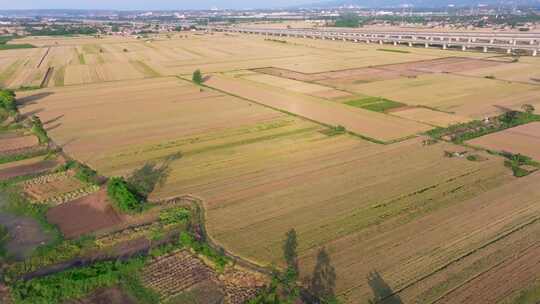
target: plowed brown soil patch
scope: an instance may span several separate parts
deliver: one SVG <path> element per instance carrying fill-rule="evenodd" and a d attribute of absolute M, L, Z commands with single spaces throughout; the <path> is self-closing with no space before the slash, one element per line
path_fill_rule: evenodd
<path fill-rule="evenodd" d="M 23 136 L 21 137 L 5 138 L 1 140 L 0 149 L 0 155 L 7 153 L 11 151 L 16 150 L 28 148 L 38 145 L 38 141 L 36 137 L 34 136 Z"/>
<path fill-rule="evenodd" d="M 73 238 L 99 230 L 108 228 L 122 223 L 123 219 L 116 211 L 108 201 L 106 191 L 101 189 L 101 191 L 59 206 L 50 209 L 47 215 L 48 221 L 58 226 L 66 238 Z"/>
<path fill-rule="evenodd" d="M 504 62 L 479 59 L 456 57 L 447 57 L 449 58 L 444 58 L 429 60 L 380 66 L 378 68 L 386 70 L 409 73 L 447 73 L 460 72 L 508 64 Z"/>
<path fill-rule="evenodd" d="M 52 169 L 61 163 L 55 160 L 47 160 L 45 161 L 41 161 L 34 163 L 26 164 L 18 166 L 8 168 L 0 170 L 0 180 L 5 180 L 16 177 L 21 176 L 32 174 L 37 174 L 45 172 Z"/>

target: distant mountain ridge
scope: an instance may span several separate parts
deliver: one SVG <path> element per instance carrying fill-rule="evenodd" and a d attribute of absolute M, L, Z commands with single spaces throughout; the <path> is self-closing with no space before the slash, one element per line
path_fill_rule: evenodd
<path fill-rule="evenodd" d="M 351 6 L 356 6 L 364 8 L 392 8 L 410 6 L 420 8 L 440 8 L 452 6 L 459 7 L 467 7 L 483 5 L 496 6 L 533 6 L 540 7 L 540 0 L 332 0 L 330 1 L 324 1 L 315 3 L 311 6 L 318 7 L 328 7 Z"/>

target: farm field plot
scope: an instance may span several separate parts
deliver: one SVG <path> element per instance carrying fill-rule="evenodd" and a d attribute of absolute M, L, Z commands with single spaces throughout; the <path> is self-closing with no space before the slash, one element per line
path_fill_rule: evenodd
<path fill-rule="evenodd" d="M 540 122 L 535 122 L 529 124 L 523 125 L 484 136 L 467 142 L 469 144 L 479 146 L 490 150 L 510 152 L 516 154 L 522 154 L 530 157 L 536 160 L 540 160 Z"/>
<path fill-rule="evenodd" d="M 255 74 L 253 75 L 242 76 L 243 79 L 245 79 L 265 84 L 272 86 L 283 88 L 294 92 L 301 93 L 317 97 L 324 98 L 328 97 L 329 99 L 338 98 L 343 98 L 352 97 L 352 94 L 344 91 L 340 91 L 332 88 L 323 86 L 321 85 L 308 83 L 299 81 L 262 74 Z"/>
<path fill-rule="evenodd" d="M 534 58 L 522 57 L 518 62 L 494 66 L 492 67 L 486 67 L 478 69 L 465 71 L 456 71 L 457 74 L 480 77 L 492 77 L 496 79 L 510 81 L 521 82 L 540 85 L 540 63 Z"/>
<path fill-rule="evenodd" d="M 312 268 L 310 251 L 339 239 L 359 234 L 364 238 L 379 230 L 381 223 L 392 226 L 444 207 L 512 179 L 499 160 L 492 160 L 482 163 L 472 163 L 462 159 L 449 161 L 441 156 L 445 150 L 452 150 L 452 146 L 437 145 L 423 148 L 419 141 L 396 144 L 383 148 L 373 144 L 352 141 L 346 136 L 313 141 L 314 134 L 293 145 L 268 142 L 258 158 L 273 158 L 272 164 L 262 168 L 248 151 L 237 150 L 233 163 L 230 159 L 224 167 L 222 159 L 210 154 L 180 160 L 174 165 L 184 169 L 178 182 L 171 180 L 183 191 L 195 194 L 205 199 L 208 209 L 209 233 L 219 242 L 229 249 L 255 261 L 279 261 L 282 234 L 293 226 L 301 236 L 300 251 L 306 263 L 302 269 L 308 273 Z M 350 269 L 350 264 L 342 264 L 338 267 L 338 277 L 351 275 L 338 283 L 340 292 L 346 291 L 352 284 L 365 279 L 369 271 L 360 272 Z M 363 264 L 364 256 L 350 253 L 345 260 Z M 361 297 L 350 299 L 365 299 L 365 294 Z M 441 173 L 435 177 L 433 171 Z M 291 146 L 286 149 L 277 146 Z M 254 167 L 248 171 L 247 165 Z M 445 240 L 437 239 L 442 244 Z"/>
<path fill-rule="evenodd" d="M 188 293 L 191 297 L 195 296 L 193 291 L 203 287 L 198 293 L 206 293 L 206 297 L 210 297 L 210 294 L 217 299 L 213 302 L 219 302 L 229 304 L 242 304 L 257 294 L 258 290 L 266 283 L 266 279 L 260 275 L 243 270 L 237 269 L 228 269 L 222 274 L 217 273 L 198 258 L 188 251 L 179 251 L 159 258 L 150 263 L 143 271 L 142 278 L 143 284 L 157 291 L 165 301 L 170 300 L 174 303 L 181 302 L 182 295 Z"/>
<path fill-rule="evenodd" d="M 32 135 L 26 136 L 17 137 L 2 139 L 2 144 L 0 147 L 0 155 L 9 153 L 9 152 L 33 147 L 39 144 L 37 137 Z"/>
<path fill-rule="evenodd" d="M 41 156 L 33 158 L 20 161 L 7 163 L 0 166 L 0 180 L 5 180 L 16 177 L 31 174 L 37 174 L 48 171 L 64 162 L 60 159 L 44 159 L 46 158 Z"/>
<path fill-rule="evenodd" d="M 45 125 L 46 129 L 55 126 L 48 132 L 58 144 L 63 145 L 66 152 L 80 160 L 94 165 L 105 156 L 135 144 L 140 144 L 143 138 L 145 144 L 156 144 L 182 137 L 186 135 L 199 134 L 215 130 L 248 126 L 261 122 L 269 122 L 285 115 L 249 102 L 208 89 L 201 90 L 190 83 L 174 78 L 162 78 L 158 79 L 102 84 L 83 87 L 67 87 L 60 89 L 46 90 L 36 94 L 42 98 L 23 107 L 22 112 L 37 111 L 44 122 L 54 121 Z M 75 107 L 72 101 L 75 99 L 79 101 Z M 31 97 L 36 93 L 27 93 Z M 119 111 L 125 115 L 119 116 Z"/>
<path fill-rule="evenodd" d="M 440 110 L 454 112 L 458 115 L 476 119 L 482 119 L 487 115 L 491 116 L 501 112 L 496 106 L 519 108 L 523 104 L 536 102 L 538 94 L 540 94 L 540 86 L 517 83 L 510 83 L 480 78 L 473 78 L 449 74 L 425 74 L 415 78 L 399 79 L 348 86 L 348 91 L 373 96 L 379 96 L 411 105 L 421 105 L 435 108 Z"/>
<path fill-rule="evenodd" d="M 398 109 L 395 111 L 391 112 L 391 114 L 399 117 L 405 118 L 424 123 L 436 126 L 443 127 L 447 127 L 453 124 L 464 123 L 471 120 L 470 119 L 456 115 L 419 107 L 421 108 L 411 108 L 403 110 Z"/>
<path fill-rule="evenodd" d="M 88 234 L 101 229 L 109 228 L 122 223 L 123 218 L 112 206 L 108 200 L 105 189 L 65 204 L 62 204 L 52 208 L 47 213 L 47 220 L 52 223 L 58 226 L 65 238 L 75 238 L 85 234 Z"/>
<path fill-rule="evenodd" d="M 99 190 L 99 186 L 91 185 L 82 182 L 74 176 L 74 172 L 68 171 L 66 172 L 54 173 L 44 176 L 42 176 L 23 182 L 23 190 L 27 197 L 34 203 L 56 205 L 64 203 L 89 194 L 98 190 Z"/>
<path fill-rule="evenodd" d="M 535 78 L 534 59 L 522 59 L 516 63 L 488 59 L 489 54 L 397 47 L 407 52 L 380 51 L 381 45 L 278 37 L 274 42 L 257 35 L 187 34 L 139 39 L 115 38 L 61 38 L 47 37 L 23 40 L 41 48 L 0 54 L 0 83 L 16 86 L 43 78 L 47 70 L 53 73 L 44 89 L 17 92 L 21 115 L 38 115 L 53 142 L 71 158 L 98 171 L 101 176 L 128 176 L 144 166 L 163 165 L 163 180 L 154 187 L 147 200 L 158 204 L 141 214 L 121 214 L 111 205 L 105 186 L 89 191 L 71 172 L 45 175 L 16 184 L 32 203 L 41 202 L 51 206 L 46 215 L 48 222 L 57 225 L 67 241 L 94 235 L 101 245 L 133 238 L 114 249 L 122 252 L 148 244 L 166 208 L 196 201 L 203 203 L 205 227 L 211 243 L 254 264 L 283 266 L 283 238 L 290 229 L 296 229 L 301 280 L 310 279 L 320 248 L 325 248 L 336 271 L 336 293 L 344 303 L 363 303 L 385 292 L 387 304 L 398 298 L 405 303 L 446 303 L 503 301 L 514 296 L 520 287 L 532 285 L 539 270 L 540 234 L 540 171 L 518 179 L 500 157 L 469 146 L 427 139 L 425 131 L 501 112 L 503 107 L 517 109 L 525 103 L 538 104 L 540 86 L 517 75 L 514 82 L 483 78 L 488 71 L 501 75 L 522 65 L 528 78 Z M 242 304 L 262 286 L 262 279 L 237 267 L 218 273 L 210 268 L 211 260 L 199 259 L 187 251 L 177 251 L 152 261 L 143 270 L 142 283 L 158 292 L 164 300 L 209 299 Z M 475 139 L 467 144 L 528 155 L 540 161 L 540 123 L 533 123 Z M 0 180 L 48 171 L 65 160 L 41 157 L 0 165 Z M 97 291 L 79 303 L 132 301 L 117 287 Z M 38 143 L 18 136 L 2 135 L 0 152 Z M 195 69 L 202 69 L 204 85 L 194 85 L 190 80 Z M 83 190 L 79 196 L 65 196 Z"/>
<path fill-rule="evenodd" d="M 354 108 L 341 104 L 327 101 L 304 95 L 287 92 L 275 87 L 271 87 L 239 79 L 235 79 L 224 76 L 218 76 L 214 75 L 205 83 L 209 86 L 274 108 L 292 113 L 319 122 L 329 125 L 343 125 L 349 130 L 358 134 L 384 141 L 398 140 L 431 129 L 426 125 L 361 109 Z"/>

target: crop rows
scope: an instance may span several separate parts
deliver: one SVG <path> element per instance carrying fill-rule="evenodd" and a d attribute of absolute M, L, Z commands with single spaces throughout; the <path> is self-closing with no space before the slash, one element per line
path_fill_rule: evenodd
<path fill-rule="evenodd" d="M 176 295 L 194 285 L 208 280 L 215 279 L 215 274 L 210 268 L 201 261 L 186 251 L 179 251 L 163 257 L 158 258 L 144 269 L 142 281 L 144 285 L 154 289 L 160 293 L 165 299 Z"/>
<path fill-rule="evenodd" d="M 55 181 L 57 181 L 69 178 L 69 177 L 73 176 L 73 172 L 69 171 L 64 171 L 62 172 L 54 173 L 37 177 L 33 179 L 28 180 L 21 183 L 25 188 L 29 186 L 32 186 L 46 184 Z"/>
<path fill-rule="evenodd" d="M 226 303 L 233 304 L 241 304 L 258 295 L 261 290 L 266 284 L 265 278 L 258 274 L 244 271 L 240 271 L 235 269 L 227 272 L 218 278 L 224 283 L 224 287 Z"/>
<path fill-rule="evenodd" d="M 96 192 L 101 188 L 96 185 L 87 185 L 89 186 L 72 191 L 54 196 L 48 199 L 39 201 L 34 201 L 33 204 L 41 204 L 52 205 L 54 206 L 63 204 L 77 199 L 88 195 Z"/>
<path fill-rule="evenodd" d="M 118 232 L 112 233 L 99 238 L 96 241 L 97 246 L 101 248 L 111 247 L 119 243 L 130 241 L 143 236 L 154 230 L 155 230 L 161 227 L 161 223 L 154 222 L 154 223 L 146 225 L 134 227 L 122 230 Z"/>

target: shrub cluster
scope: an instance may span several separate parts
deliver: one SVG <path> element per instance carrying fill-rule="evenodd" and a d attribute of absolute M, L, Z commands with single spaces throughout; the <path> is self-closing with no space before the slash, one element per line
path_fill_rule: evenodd
<path fill-rule="evenodd" d="M 502 152 L 501 155 L 507 159 L 505 162 L 505 166 L 511 169 L 515 177 L 523 177 L 529 175 L 531 172 L 522 168 L 522 166 L 527 166 L 540 167 L 540 164 L 536 162 L 529 157 L 519 154 L 514 154 L 507 152 Z"/>
<path fill-rule="evenodd" d="M 182 207 L 174 207 L 176 208 L 172 208 L 161 211 L 159 218 L 160 222 L 166 225 L 171 224 L 184 223 L 188 221 L 191 217 L 191 213 L 189 209 Z"/>
<path fill-rule="evenodd" d="M 467 123 L 463 123 L 449 126 L 448 128 L 436 128 L 428 132 L 427 134 L 434 138 L 439 139 L 446 137 L 456 143 L 462 143 L 466 141 L 492 133 L 536 121 L 540 121 L 540 115 L 533 114 L 529 108 L 529 112 L 510 111 L 496 117 L 490 118 L 488 122 L 477 120 Z"/>
<path fill-rule="evenodd" d="M 143 201 L 140 196 L 136 192 L 132 190 L 128 183 L 121 177 L 114 177 L 109 180 L 107 187 L 107 192 L 109 197 L 113 203 L 120 211 L 128 213 L 135 213 L 143 211 L 144 207 Z"/>
<path fill-rule="evenodd" d="M 34 115 L 31 119 L 31 132 L 37 136 L 40 144 L 45 144 L 49 143 L 50 140 L 48 136 L 47 132 L 44 128 L 42 123 L 39 117 L 35 116 Z"/>
<path fill-rule="evenodd" d="M 143 293 L 154 303 L 158 303 L 158 296 L 149 297 L 148 294 L 138 278 L 138 274 L 144 265 L 146 260 L 144 257 L 130 259 L 128 262 L 100 262 L 81 268 L 76 268 L 43 277 L 25 281 L 16 282 L 12 287 L 12 294 L 15 303 L 60 303 L 75 299 L 79 299 L 86 296 L 98 288 L 104 288 L 119 284 L 125 285 L 125 289 L 129 291 L 138 290 L 138 293 Z"/>
<path fill-rule="evenodd" d="M 193 72 L 192 79 L 192 80 L 194 83 L 199 85 L 203 83 L 203 77 L 201 72 L 198 68 L 197 70 Z"/>

